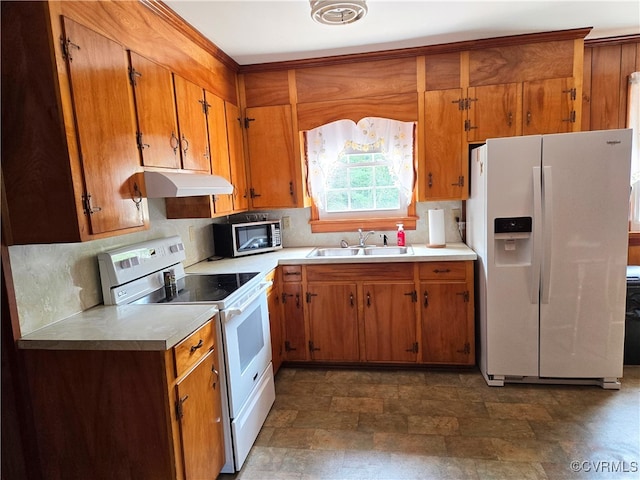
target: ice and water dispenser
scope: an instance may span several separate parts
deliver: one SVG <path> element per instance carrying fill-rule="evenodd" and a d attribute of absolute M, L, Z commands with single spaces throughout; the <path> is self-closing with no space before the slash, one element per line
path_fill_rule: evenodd
<path fill-rule="evenodd" d="M 495 244 L 494 252 L 495 264 L 499 266 L 505 266 L 530 265 L 532 260 L 533 247 L 532 228 L 532 217 L 525 216 L 525 217 L 494 218 L 494 238 Z"/>

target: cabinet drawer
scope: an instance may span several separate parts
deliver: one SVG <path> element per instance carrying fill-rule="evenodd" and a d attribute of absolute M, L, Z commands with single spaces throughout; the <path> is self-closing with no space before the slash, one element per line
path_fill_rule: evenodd
<path fill-rule="evenodd" d="M 302 268 L 300 265 L 294 266 L 286 265 L 280 267 L 282 270 L 282 280 L 285 282 L 300 282 L 302 279 Z"/>
<path fill-rule="evenodd" d="M 466 262 L 459 262 L 453 261 L 451 262 L 424 262 L 419 265 L 420 279 L 423 280 L 466 280 Z"/>
<path fill-rule="evenodd" d="M 173 348 L 176 373 L 176 377 L 180 376 L 208 353 L 214 346 L 214 338 L 213 321 L 209 321 L 204 325 L 182 341 Z"/>

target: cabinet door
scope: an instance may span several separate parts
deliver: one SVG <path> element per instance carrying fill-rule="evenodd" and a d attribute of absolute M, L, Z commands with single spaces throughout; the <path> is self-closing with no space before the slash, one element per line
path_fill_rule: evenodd
<path fill-rule="evenodd" d="M 207 104 L 207 119 L 209 138 L 209 148 L 212 173 L 216 175 L 221 176 L 231 182 L 231 171 L 225 107 L 225 103 L 222 99 L 205 90 L 205 97 Z M 232 195 L 214 195 L 215 214 L 233 213 L 233 202 Z"/>
<path fill-rule="evenodd" d="M 359 349 L 357 315 L 356 285 L 351 283 L 343 284 L 309 284 L 307 293 L 310 328 L 310 342 L 309 347 L 312 359 L 318 361 L 359 361 Z"/>
<path fill-rule="evenodd" d="M 472 142 L 484 141 L 488 138 L 505 137 L 517 135 L 517 115 L 518 109 L 517 101 L 519 84 L 512 83 L 500 85 L 490 85 L 479 87 L 469 87 L 468 93 L 467 141 Z"/>
<path fill-rule="evenodd" d="M 475 354 L 472 347 L 474 341 L 473 327 L 469 320 L 469 312 L 470 292 L 466 283 L 422 283 L 419 299 L 422 303 L 422 311 L 423 361 L 429 363 L 454 364 L 473 364 L 475 360 Z"/>
<path fill-rule="evenodd" d="M 284 329 L 283 342 L 284 340 L 285 359 L 291 361 L 302 361 L 306 360 L 307 343 L 306 344 L 302 292 L 302 285 L 298 283 L 291 283 L 283 282 L 282 287 L 282 309 Z"/>
<path fill-rule="evenodd" d="M 132 97 L 129 85 L 127 52 L 120 45 L 64 17 L 64 28 L 67 41 L 69 75 L 72 89 L 73 103 L 86 192 L 86 204 L 90 220 L 91 233 L 98 234 L 144 225 L 141 193 L 134 174 L 141 169 L 136 144 L 135 116 Z"/>
<path fill-rule="evenodd" d="M 290 105 L 278 106 L 247 108 L 246 113 L 248 127 L 246 131 L 248 143 L 250 182 L 250 195 L 253 208 L 288 208 L 296 206 L 294 191 L 298 186 L 294 185 L 293 175 L 294 149 L 292 126 L 291 109 Z"/>
<path fill-rule="evenodd" d="M 228 138 L 231 175 L 231 182 L 234 186 L 233 199 L 233 207 L 235 212 L 248 210 L 248 191 L 245 167 L 242 133 L 242 120 L 238 106 L 229 103 L 225 103 Z"/>
<path fill-rule="evenodd" d="M 416 321 L 415 302 L 416 294 L 414 282 L 401 283 L 384 284 L 376 283 L 363 283 L 365 347 L 365 353 L 366 361 L 413 362 L 417 361 L 418 343 L 416 331 Z"/>
<path fill-rule="evenodd" d="M 267 289 L 267 299 L 269 319 L 272 356 L 273 373 L 276 374 L 280 367 L 284 358 L 284 348 L 283 331 L 281 317 L 279 292 L 280 287 L 274 270 L 266 276 L 266 280 L 270 280 L 274 282 L 272 286 Z"/>
<path fill-rule="evenodd" d="M 175 96 L 179 130 L 180 147 L 182 158 L 182 169 L 210 173 L 211 169 L 208 147 L 207 128 L 205 112 L 205 105 L 204 90 L 197 85 L 175 74 L 174 75 Z"/>
<path fill-rule="evenodd" d="M 180 423 L 180 430 L 185 472 L 186 479 L 216 479 L 224 463 L 224 451 L 222 431 L 220 389 L 216 364 L 217 352 L 211 351 L 202 362 L 176 385 L 176 399 L 177 413 Z"/>
<path fill-rule="evenodd" d="M 576 93 L 572 77 L 525 82 L 523 86 L 523 135 L 571 132 L 576 121 L 575 111 L 573 105 Z"/>
<path fill-rule="evenodd" d="M 138 146 L 140 150 L 143 166 L 174 168 L 180 168 L 180 158 L 172 74 L 168 69 L 130 51 L 131 77 L 133 84 L 138 127 Z"/>
<path fill-rule="evenodd" d="M 422 200 L 456 199 L 462 198 L 463 192 L 464 178 L 462 157 L 463 111 L 459 106 L 462 99 L 462 89 L 451 89 L 425 92 L 425 165 L 418 169 L 420 176 L 420 196 Z"/>

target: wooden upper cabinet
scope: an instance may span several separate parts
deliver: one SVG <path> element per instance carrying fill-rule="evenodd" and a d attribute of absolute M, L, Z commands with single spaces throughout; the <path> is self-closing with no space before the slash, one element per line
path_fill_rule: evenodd
<path fill-rule="evenodd" d="M 248 210 L 248 192 L 243 144 L 242 133 L 242 119 L 239 108 L 236 105 L 226 102 L 225 109 L 227 126 L 228 142 L 231 176 L 231 182 L 234 188 L 233 195 L 233 208 L 236 212 Z"/>
<path fill-rule="evenodd" d="M 537 81 L 525 82 L 523 88 L 523 135 L 573 132 L 577 120 L 575 111 L 576 91 L 572 78 L 558 78 Z"/>
<path fill-rule="evenodd" d="M 84 202 L 89 219 L 92 234 L 102 234 L 144 225 L 141 188 L 136 173 L 139 169 L 133 101 L 129 85 L 127 53 L 121 45 L 65 17 L 63 21 L 65 40 L 65 46 L 79 148 L 86 191 Z"/>
<path fill-rule="evenodd" d="M 463 123 L 463 111 L 460 107 L 460 102 L 463 98 L 461 89 L 450 89 L 429 91 L 425 92 L 425 147 L 424 164 L 419 165 L 418 169 L 419 181 L 419 200 L 462 199 L 466 175 L 462 159 Z"/>
<path fill-rule="evenodd" d="M 511 83 L 509 84 L 491 85 L 468 88 L 467 105 L 468 109 L 465 127 L 468 142 L 483 142 L 488 138 L 505 137 L 517 135 L 519 130 L 518 125 L 521 118 L 518 101 L 520 97 L 519 92 L 521 88 L 520 84 Z"/>
<path fill-rule="evenodd" d="M 206 106 L 203 88 L 174 73 L 175 97 L 179 128 L 180 149 L 182 156 L 182 169 L 211 173 L 211 165 L 208 144 L 206 112 Z"/>
<path fill-rule="evenodd" d="M 209 144 L 211 163 L 211 169 L 213 174 L 221 176 L 230 182 L 232 182 L 226 114 L 225 104 L 224 100 L 205 90 L 205 97 L 207 104 L 207 118 L 209 138 Z M 215 214 L 229 213 L 233 213 L 233 202 L 232 195 L 215 195 Z"/>
<path fill-rule="evenodd" d="M 137 138 L 143 165 L 152 167 L 181 168 L 181 163 L 175 106 L 172 74 L 170 70 L 134 52 L 129 52 L 131 65 L 130 76 L 133 85 L 138 127 Z"/>
<path fill-rule="evenodd" d="M 281 106 L 246 108 L 246 133 L 248 144 L 248 160 L 250 179 L 249 183 L 252 208 L 289 208 L 297 206 L 296 201 L 295 189 L 302 187 L 294 182 L 293 172 L 295 159 L 291 108 L 290 104 Z"/>

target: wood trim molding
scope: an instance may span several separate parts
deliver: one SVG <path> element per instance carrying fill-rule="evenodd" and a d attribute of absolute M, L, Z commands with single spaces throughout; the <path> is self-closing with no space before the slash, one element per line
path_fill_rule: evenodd
<path fill-rule="evenodd" d="M 205 50 L 222 63 L 233 71 L 238 72 L 239 68 L 239 64 L 187 22 L 160 0 L 137 0 L 143 5 L 172 26 L 180 31 L 192 41 Z"/>
<path fill-rule="evenodd" d="M 591 31 L 592 27 L 585 28 L 517 35 L 467 41 L 408 48 L 379 51 L 365 53 L 329 56 L 307 59 L 246 65 L 241 65 L 238 73 L 245 73 L 335 65 L 357 62 L 394 59 L 456 52 L 500 47 L 543 42 L 582 39 Z M 140 0 L 145 2 L 158 0 Z"/>
<path fill-rule="evenodd" d="M 584 39 L 584 47 L 595 47 L 615 45 L 637 42 L 640 42 L 640 34 L 634 34 L 630 35 L 627 35 L 594 39 Z"/>

